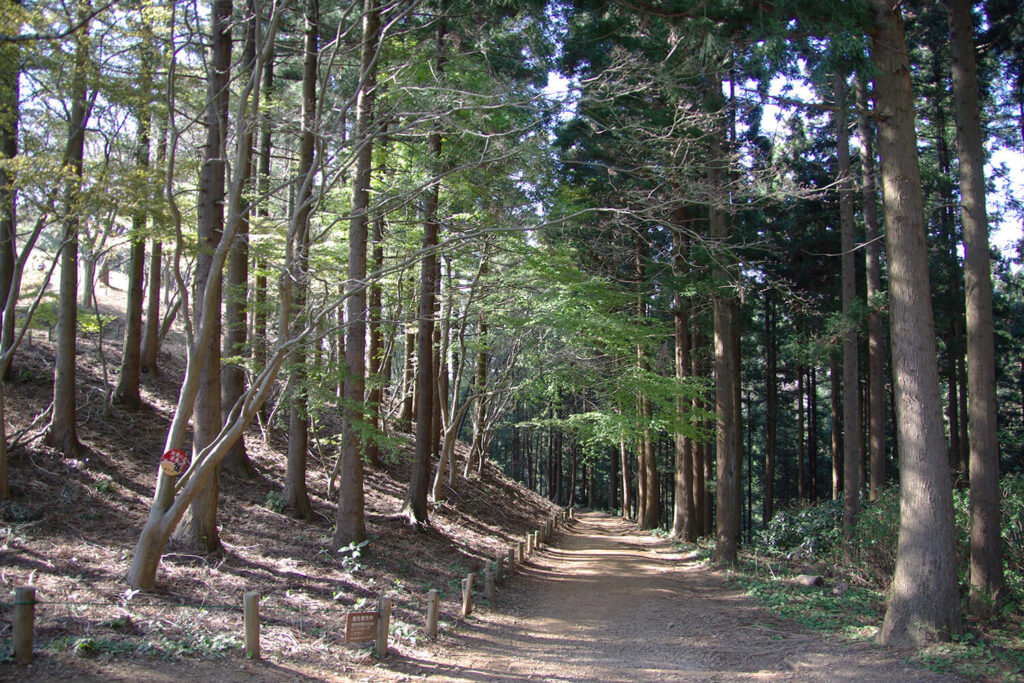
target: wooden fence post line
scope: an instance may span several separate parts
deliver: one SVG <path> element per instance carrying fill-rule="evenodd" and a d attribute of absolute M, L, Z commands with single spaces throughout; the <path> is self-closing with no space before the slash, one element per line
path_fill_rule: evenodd
<path fill-rule="evenodd" d="M 486 599 L 493 602 L 496 596 L 495 585 L 495 579 L 494 572 L 488 567 L 484 572 L 484 595 Z"/>
<path fill-rule="evenodd" d="M 439 598 L 439 591 L 435 589 L 428 590 L 426 617 L 426 634 L 429 639 L 436 639 L 437 635 L 440 599 Z"/>
<path fill-rule="evenodd" d="M 472 612 L 472 586 L 474 577 L 474 573 L 469 573 L 462 583 L 462 598 L 463 596 L 462 613 L 463 617 L 469 617 Z"/>
<path fill-rule="evenodd" d="M 388 651 L 388 639 L 391 609 L 392 602 L 390 598 L 384 597 L 380 597 L 378 601 L 378 610 L 379 614 L 377 627 L 376 650 L 377 657 L 381 659 L 387 657 Z"/>
<path fill-rule="evenodd" d="M 244 639 L 245 657 L 255 660 L 260 659 L 260 651 L 259 638 L 260 634 L 259 615 L 259 594 L 254 591 L 244 592 L 243 601 Z"/>
<path fill-rule="evenodd" d="M 22 665 L 32 664 L 33 650 L 36 588 L 32 587 L 22 587 L 15 590 L 12 630 L 12 646 L 16 663 Z"/>

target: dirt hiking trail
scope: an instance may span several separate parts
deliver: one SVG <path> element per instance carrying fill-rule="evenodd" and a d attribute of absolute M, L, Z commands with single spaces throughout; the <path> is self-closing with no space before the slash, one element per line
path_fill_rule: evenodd
<path fill-rule="evenodd" d="M 579 515 L 569 531 L 562 531 L 516 575 L 511 586 L 504 589 L 493 608 L 483 608 L 433 652 L 432 661 L 407 659 L 391 669 L 435 681 L 862 681 L 949 681 L 958 679 L 910 667 L 896 653 L 868 643 L 835 642 L 773 615 L 729 585 L 724 578 L 674 550 L 669 542 L 636 532 L 632 526 L 608 515 L 592 513 Z"/>

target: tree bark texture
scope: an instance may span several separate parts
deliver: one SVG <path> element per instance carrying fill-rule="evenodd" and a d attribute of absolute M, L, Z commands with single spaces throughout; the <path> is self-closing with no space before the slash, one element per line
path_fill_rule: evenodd
<path fill-rule="evenodd" d="M 133 212 L 132 220 L 128 286 L 127 291 L 125 333 L 118 385 L 113 393 L 113 400 L 129 410 L 136 410 L 141 406 L 140 389 L 143 298 L 145 255 L 145 231 L 147 219 L 145 208 L 138 208 Z M 144 29 L 141 47 L 139 91 L 143 100 L 139 103 L 136 119 L 136 167 L 143 177 L 148 173 L 150 166 L 150 143 L 152 80 L 152 32 Z"/>
<path fill-rule="evenodd" d="M 858 117 L 858 133 L 861 149 L 860 153 L 865 237 L 866 294 L 869 311 L 867 323 L 868 331 L 868 396 L 870 500 L 876 500 L 886 479 L 886 465 L 884 348 L 882 314 L 879 310 L 878 299 L 882 293 L 881 282 L 881 243 L 877 210 L 877 195 L 875 183 L 875 166 L 873 138 L 868 113 L 868 98 L 863 81 L 857 79 Z"/>
<path fill-rule="evenodd" d="M 318 0 L 307 0 L 305 8 L 305 28 L 302 91 L 302 130 L 299 148 L 299 161 L 295 181 L 298 186 L 293 228 L 291 272 L 284 275 L 290 280 L 291 297 L 283 297 L 283 306 L 288 305 L 290 315 L 282 315 L 282 331 L 292 327 L 291 336 L 297 335 L 306 324 L 305 307 L 309 284 L 310 217 L 314 198 L 316 131 L 317 126 L 318 8 Z M 297 518 L 308 519 L 312 517 L 313 511 L 306 484 L 306 467 L 309 442 L 308 387 L 306 365 L 307 347 L 301 344 L 293 356 L 289 413 L 288 451 L 285 482 L 282 494 L 286 504 Z"/>
<path fill-rule="evenodd" d="M 878 141 L 883 185 L 891 306 L 891 337 L 901 481 L 901 508 L 896 565 L 888 607 L 878 639 L 889 646 L 919 645 L 933 639 L 946 639 L 961 628 L 953 536 L 953 508 L 940 401 L 934 325 L 932 314 L 920 172 L 916 146 L 915 115 L 911 87 L 909 61 L 901 9 L 886 0 L 873 0 L 876 22 L 872 38 L 871 54 L 876 73 L 876 106 L 878 117 Z"/>
<path fill-rule="evenodd" d="M 352 218 L 350 223 L 345 345 L 344 420 L 341 459 L 341 479 L 333 545 L 336 549 L 366 540 L 363 481 L 363 445 L 357 423 L 363 419 L 358 412 L 363 404 L 365 383 L 366 313 L 366 292 L 362 285 L 366 277 L 369 192 L 372 169 L 372 147 L 376 90 L 376 58 L 380 37 L 380 18 L 377 0 L 364 0 L 363 9 L 359 91 L 356 106 L 356 130 L 354 143 L 359 148 L 353 187 Z"/>
<path fill-rule="evenodd" d="M 862 439 L 857 326 L 852 319 L 856 302 L 855 228 L 854 223 L 853 184 L 850 169 L 847 96 L 848 90 L 846 76 L 837 74 L 835 78 L 835 97 L 837 102 L 836 125 L 838 156 L 838 181 L 840 197 L 842 295 L 843 331 L 843 502 L 843 537 L 847 544 L 851 542 L 859 506 L 862 472 Z"/>
<path fill-rule="evenodd" d="M 76 345 L 77 329 L 78 237 L 80 209 L 77 205 L 82 182 L 85 133 L 89 114 L 89 104 L 87 100 L 87 63 L 89 51 L 88 27 L 84 25 L 75 38 L 76 44 L 75 64 L 70 95 L 71 103 L 67 149 L 64 159 L 72 174 L 65 191 L 65 216 L 60 255 L 61 262 L 57 330 L 57 356 L 55 366 L 52 417 L 45 435 L 45 443 L 71 458 L 76 457 L 82 447 L 77 436 L 76 398 Z"/>
<path fill-rule="evenodd" d="M 224 309 L 224 355 L 232 360 L 222 367 L 222 407 L 225 417 L 245 391 L 245 370 L 242 358 L 246 351 L 247 335 L 247 308 L 249 269 L 249 231 L 251 206 L 246 198 L 250 192 L 240 193 L 228 209 L 236 217 L 238 227 L 228 257 L 226 278 L 227 282 Z M 243 149 L 240 167 L 234 170 L 238 182 L 247 189 L 251 186 L 253 171 L 253 149 L 256 125 L 254 116 L 246 116 L 240 123 L 241 145 Z M 247 0 L 245 31 L 242 59 L 243 73 L 256 68 L 256 30 L 260 17 L 255 0 Z M 223 460 L 222 466 L 245 479 L 255 478 L 256 471 L 247 454 L 244 439 L 239 439 Z M 255 98 L 255 106 L 259 108 L 259 99 Z"/>
<path fill-rule="evenodd" d="M 211 274 L 213 253 L 220 241 L 224 226 L 226 137 L 231 59 L 231 30 L 232 0 L 216 0 L 212 3 L 210 20 L 211 36 L 206 117 L 207 136 L 200 182 L 198 208 L 198 229 L 199 251 L 196 262 L 195 283 L 195 329 L 203 325 L 203 315 L 211 315 L 212 329 L 202 366 L 193 414 L 194 430 L 193 457 L 209 445 L 218 435 L 222 426 L 220 372 L 220 276 Z M 176 538 L 199 550 L 213 552 L 221 549 L 216 514 L 219 495 L 219 472 L 215 472 L 207 485 L 196 496 L 174 534 Z M 213 288 L 213 300 L 217 303 L 207 310 L 201 305 L 208 287 Z"/>
<path fill-rule="evenodd" d="M 972 11 L 972 4 L 966 0 L 947 0 L 950 22 L 953 84 L 960 170 L 961 210 L 965 253 L 964 270 L 966 301 L 967 339 L 968 412 L 970 453 L 971 583 L 970 599 L 972 610 L 987 614 L 1000 599 L 1005 586 L 1000 528 L 999 463 L 991 272 L 985 192 L 984 162 L 985 158 L 980 120 Z"/>

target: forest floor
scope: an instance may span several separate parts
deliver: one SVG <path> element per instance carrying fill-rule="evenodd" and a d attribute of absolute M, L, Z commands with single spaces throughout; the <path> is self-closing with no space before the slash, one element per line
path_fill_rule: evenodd
<path fill-rule="evenodd" d="M 144 410 L 131 413 L 104 404 L 119 358 L 118 292 L 101 291 L 100 310 L 112 316 L 101 345 L 99 333 L 83 333 L 78 352 L 80 437 L 86 447 L 78 458 L 65 458 L 39 442 L 52 389 L 53 346 L 39 330 L 19 351 L 6 390 L 9 432 L 19 443 L 10 456 L 14 500 L 0 504 L 0 681 L 343 681 L 438 681 L 859 680 L 939 681 L 957 679 L 910 667 L 898 654 L 864 642 L 832 640 L 758 606 L 724 574 L 708 566 L 698 552 L 684 553 L 667 541 L 600 513 L 584 514 L 518 570 L 493 603 L 481 599 L 469 620 L 459 614 L 459 580 L 518 542 L 559 508 L 508 479 L 490 463 L 480 477 L 456 478 L 425 532 L 412 528 L 400 513 L 409 474 L 409 436 L 392 428 L 384 467 L 368 469 L 365 482 L 369 544 L 360 555 L 343 558 L 329 551 L 334 503 L 326 483 L 333 464 L 332 415 L 322 416 L 311 455 L 308 481 L 316 515 L 311 520 L 294 520 L 278 503 L 284 472 L 285 434 L 273 420 L 246 433 L 246 446 L 259 474 L 250 481 L 225 471 L 219 513 L 224 550 L 206 557 L 172 541 L 163 557 L 154 593 L 126 591 L 124 576 L 149 505 L 156 469 L 183 367 L 179 354 L 162 355 L 160 377 L 144 377 Z M 343 636 L 344 613 L 370 605 L 381 594 L 394 599 L 390 657 L 379 663 L 368 646 L 345 646 Z M 37 586 L 36 660 L 29 668 L 10 663 L 11 591 L 25 585 Z M 260 592 L 262 661 L 248 661 L 241 652 L 241 596 L 248 589 Z M 431 587 L 442 591 L 440 638 L 430 643 L 422 635 L 424 598 Z"/>
<path fill-rule="evenodd" d="M 633 525 L 600 513 L 579 514 L 570 531 L 557 537 L 552 546 L 541 551 L 494 608 L 479 615 L 430 661 L 418 662 L 409 671 L 439 681 L 597 681 L 626 683 L 640 681 L 948 681 L 960 679 L 916 668 L 904 662 L 899 653 L 865 642 L 832 639 L 809 631 L 756 605 L 720 573 L 713 570 L 693 553 L 682 553 L 667 540 L 636 531 Z"/>

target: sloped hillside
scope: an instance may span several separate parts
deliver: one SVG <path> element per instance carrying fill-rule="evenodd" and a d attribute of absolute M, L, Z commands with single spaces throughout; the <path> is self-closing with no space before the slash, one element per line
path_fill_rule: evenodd
<path fill-rule="evenodd" d="M 308 522 L 291 519 L 278 505 L 285 464 L 283 435 L 253 426 L 245 438 L 259 476 L 251 482 L 223 473 L 220 515 L 224 553 L 205 557 L 172 542 L 161 563 L 156 594 L 128 593 L 123 579 L 149 504 L 157 465 L 183 367 L 181 358 L 164 355 L 160 377 L 144 377 L 145 410 L 135 413 L 104 409 L 105 382 L 102 360 L 106 359 L 108 380 L 114 381 L 120 333 L 115 323 L 103 338 L 102 358 L 96 333 L 79 344 L 80 436 L 87 449 L 79 460 L 67 460 L 33 440 L 47 419 L 35 421 L 50 401 L 54 350 L 41 331 L 20 351 L 7 392 L 9 435 L 24 432 L 10 462 L 15 499 L 0 508 L 0 580 L 7 598 L 0 610 L 1 648 L 9 661 L 0 665 L 0 676 L 22 679 L 25 672 L 9 662 L 11 599 L 14 587 L 32 585 L 38 588 L 35 678 L 179 679 L 183 670 L 192 678 L 209 674 L 223 681 L 231 670 L 246 680 L 307 675 L 317 679 L 346 675 L 378 677 L 396 675 L 376 668 L 371 676 L 364 667 L 375 666 L 367 650 L 343 645 L 343 612 L 387 594 L 395 600 L 393 650 L 406 662 L 424 657 L 421 626 L 424 596 L 431 587 L 443 591 L 442 630 L 457 627 L 458 580 L 507 549 L 558 509 L 542 498 L 518 486 L 489 463 L 480 478 L 457 478 L 444 501 L 432 510 L 432 529 L 418 532 L 399 515 L 408 479 L 411 445 L 406 435 L 392 434 L 397 445 L 382 470 L 367 469 L 366 494 L 369 543 L 355 558 L 330 552 L 334 507 L 326 489 L 334 455 L 326 447 L 311 454 L 309 482 L 316 518 Z M 264 664 L 246 663 L 241 653 L 241 598 L 248 589 L 260 592 Z"/>

